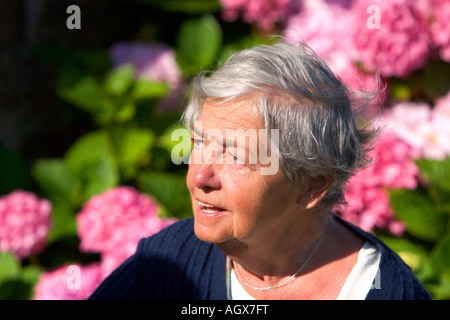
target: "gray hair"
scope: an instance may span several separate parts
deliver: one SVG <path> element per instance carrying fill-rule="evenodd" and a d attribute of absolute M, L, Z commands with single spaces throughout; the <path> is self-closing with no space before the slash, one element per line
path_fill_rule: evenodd
<path fill-rule="evenodd" d="M 194 78 L 192 84 L 192 96 L 182 118 L 186 128 L 192 128 L 195 120 L 199 117 L 204 103 L 207 98 L 218 104 L 252 98 L 254 110 L 258 110 L 266 129 L 279 129 L 279 147 L 276 151 L 288 183 L 293 186 L 297 181 L 301 181 L 305 174 L 310 177 L 330 176 L 332 180 L 330 188 L 320 204 L 328 208 L 345 202 L 343 192 L 345 184 L 356 171 L 369 163 L 368 151 L 377 131 L 367 126 L 359 128 L 361 124 L 368 124 L 367 119 L 359 117 L 374 95 L 357 95 L 338 79 L 323 61 L 305 44 L 296 45 L 283 42 L 278 42 L 271 45 L 262 45 L 236 52 L 216 72 L 203 72 Z"/>

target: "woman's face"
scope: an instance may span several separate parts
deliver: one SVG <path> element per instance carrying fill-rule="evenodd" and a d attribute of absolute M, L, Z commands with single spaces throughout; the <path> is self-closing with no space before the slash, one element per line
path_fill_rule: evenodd
<path fill-rule="evenodd" d="M 215 243 L 221 243 L 228 240 L 236 239 L 244 242 L 249 241 L 267 241 L 267 237 L 281 229 L 276 226 L 284 226 L 295 218 L 299 189 L 295 190 L 288 185 L 281 169 L 270 175 L 262 175 L 261 170 L 269 164 L 261 164 L 258 157 L 258 161 L 250 161 L 252 152 L 256 150 L 252 146 L 260 136 L 255 139 L 249 138 L 245 146 L 238 144 L 237 149 L 225 148 L 226 145 L 233 145 L 233 141 L 227 140 L 227 133 L 234 132 L 258 132 L 262 127 L 257 116 L 252 111 L 251 101 L 232 103 L 222 106 L 214 106 L 206 102 L 197 123 L 192 133 L 193 147 L 187 178 L 187 185 L 191 195 L 195 222 L 195 231 L 197 236 L 204 241 Z M 239 148 L 247 150 L 243 158 L 243 153 Z M 221 135 L 225 141 L 216 138 Z"/>

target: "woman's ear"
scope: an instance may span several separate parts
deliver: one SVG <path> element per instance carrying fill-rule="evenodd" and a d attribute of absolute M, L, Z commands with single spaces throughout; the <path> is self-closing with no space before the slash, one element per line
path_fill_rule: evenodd
<path fill-rule="evenodd" d="M 310 209 L 314 207 L 321 201 L 328 191 L 332 183 L 332 179 L 330 175 L 314 177 L 307 177 L 304 185 L 303 192 L 299 196 L 298 200 L 298 204 L 304 209 Z"/>

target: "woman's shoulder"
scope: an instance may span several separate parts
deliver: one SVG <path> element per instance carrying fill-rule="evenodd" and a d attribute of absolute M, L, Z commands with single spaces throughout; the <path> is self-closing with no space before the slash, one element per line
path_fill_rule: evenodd
<path fill-rule="evenodd" d="M 156 256 L 161 257 L 165 257 L 165 259 L 178 260 L 185 258 L 187 259 L 194 258 L 203 260 L 211 258 L 215 259 L 223 254 L 219 248 L 213 244 L 202 241 L 196 235 L 194 231 L 194 218 L 188 218 L 176 222 L 157 233 L 151 236 L 141 239 L 136 250 L 136 255 L 145 260 L 150 257 L 152 259 Z"/>
<path fill-rule="evenodd" d="M 430 297 L 411 269 L 400 257 L 400 256 L 387 246 L 381 239 L 338 217 L 335 217 L 342 223 L 358 235 L 367 241 L 371 242 L 379 251 L 381 255 L 378 272 L 367 299 L 414 299 L 430 299 Z"/>
<path fill-rule="evenodd" d="M 193 226 L 194 224 L 193 218 L 186 219 L 180 220 L 163 229 L 157 233 L 151 236 L 143 238 L 139 243 L 138 250 L 141 249 L 157 246 L 160 250 L 162 246 L 170 246 L 172 249 L 176 246 L 186 245 L 187 243 L 200 241 L 195 235 Z"/>
<path fill-rule="evenodd" d="M 180 234 L 193 234 L 194 232 L 194 219 L 192 218 L 188 218 L 186 219 L 182 219 L 175 222 L 170 225 L 154 235 L 155 236 L 170 235 L 182 233 Z M 147 238 L 151 238 L 153 236 L 151 236 Z"/>

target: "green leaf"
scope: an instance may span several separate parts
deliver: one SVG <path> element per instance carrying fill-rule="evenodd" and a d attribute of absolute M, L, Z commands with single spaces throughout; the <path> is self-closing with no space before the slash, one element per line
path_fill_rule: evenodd
<path fill-rule="evenodd" d="M 431 278 L 435 277 L 436 273 L 436 269 L 433 264 L 433 262 L 430 258 L 428 254 L 428 250 L 423 247 L 417 243 L 409 240 L 403 237 L 402 238 L 386 236 L 379 236 L 382 241 L 399 255 L 405 263 L 409 265 L 419 279 L 419 280 L 423 282 Z"/>
<path fill-rule="evenodd" d="M 103 86 L 106 92 L 114 96 L 119 96 L 124 95 L 131 86 L 134 80 L 134 68 L 131 64 L 126 64 L 119 67 L 109 72 L 106 76 Z"/>
<path fill-rule="evenodd" d="M 0 300 L 5 300 L 18 299 L 22 300 L 29 299 L 32 297 L 33 288 L 39 279 L 39 276 L 41 272 L 41 268 L 31 265 L 26 266 L 22 269 L 21 263 L 13 254 L 6 252 L 0 253 Z"/>
<path fill-rule="evenodd" d="M 77 235 L 76 215 L 72 207 L 65 202 L 60 201 L 52 203 L 52 210 L 51 214 L 52 220 L 52 228 L 51 228 L 47 238 L 47 244 L 49 244 L 67 236 Z"/>
<path fill-rule="evenodd" d="M 433 300 L 450 300 L 450 276 L 448 275 L 443 275 L 439 280 L 439 284 L 426 285 L 426 289 L 431 293 Z"/>
<path fill-rule="evenodd" d="M 119 107 L 116 112 L 114 116 L 114 120 L 118 123 L 123 123 L 129 121 L 133 119 L 136 113 L 136 107 L 132 100 L 130 99 L 126 99 Z"/>
<path fill-rule="evenodd" d="M 192 211 L 190 195 L 185 183 L 185 177 L 181 177 L 177 175 L 166 172 L 147 172 L 139 175 L 137 178 L 139 189 L 155 197 L 160 204 L 166 207 L 172 216 L 180 218 L 184 218 L 192 216 Z"/>
<path fill-rule="evenodd" d="M 64 200 L 68 202 L 75 201 L 76 197 L 77 183 L 76 179 L 72 173 L 67 167 L 62 159 L 38 159 L 35 163 L 32 169 L 32 175 L 36 182 L 51 200 Z"/>
<path fill-rule="evenodd" d="M 421 159 L 417 160 L 416 162 L 422 175 L 424 175 L 426 179 L 430 183 L 429 188 L 430 194 L 440 210 L 450 213 L 450 157 L 440 161 L 439 160 Z"/>
<path fill-rule="evenodd" d="M 41 274 L 43 270 L 40 266 L 32 265 L 28 265 L 24 267 L 23 266 L 22 271 L 21 278 L 23 282 L 29 283 L 33 285 L 37 283 Z"/>
<path fill-rule="evenodd" d="M 100 193 L 111 188 L 117 187 L 120 177 L 118 167 L 110 140 L 106 132 L 102 131 L 97 131 L 85 135 L 80 138 L 69 148 L 64 157 L 65 163 L 69 169 L 82 184 L 82 201 L 88 200 L 92 195 Z"/>
<path fill-rule="evenodd" d="M 166 83 L 158 82 L 153 82 L 143 79 L 137 79 L 134 84 L 131 93 L 131 95 L 134 99 L 139 100 L 155 98 L 160 98 L 164 96 L 168 93 L 169 89 L 168 85 Z"/>
<path fill-rule="evenodd" d="M 450 230 L 447 235 L 441 239 L 440 239 L 438 243 L 433 251 L 434 261 L 442 270 L 446 270 L 446 272 L 450 274 Z"/>
<path fill-rule="evenodd" d="M 446 215 L 440 213 L 437 209 L 427 193 L 421 189 L 414 190 L 392 190 L 389 192 L 390 196 L 391 205 L 397 218 L 405 222 L 407 230 L 409 233 L 421 239 L 429 241 L 434 241 L 440 237 L 445 232 L 447 219 Z"/>
<path fill-rule="evenodd" d="M 89 75 L 83 75 L 71 68 L 67 70 L 63 71 L 59 78 L 56 90 L 59 96 L 77 107 L 92 114 L 97 122 L 102 123 L 107 123 L 111 121 L 114 115 L 115 109 L 115 103 L 109 98 L 95 78 Z"/>
<path fill-rule="evenodd" d="M 184 21 L 180 28 L 177 40 L 176 57 L 178 64 L 185 75 L 191 76 L 204 69 L 210 68 L 216 60 L 222 41 L 222 34 L 221 27 L 212 15 L 205 15 L 199 18 L 191 19 Z"/>
<path fill-rule="evenodd" d="M 25 300 L 31 298 L 32 291 L 32 287 L 30 283 L 27 283 L 18 278 L 16 279 L 11 279 L 4 282 L 0 284 L 0 300 Z"/>
<path fill-rule="evenodd" d="M 0 252 L 0 283 L 4 282 L 8 280 L 16 278 L 20 276 L 21 269 L 21 265 L 19 260 L 11 253 L 7 252 Z"/>
<path fill-rule="evenodd" d="M 119 130 L 114 136 L 114 141 L 117 151 L 120 166 L 123 171 L 126 178 L 132 178 L 136 172 L 141 163 L 143 163 L 148 160 L 150 148 L 153 146 L 155 139 L 154 135 L 151 130 L 142 128 L 131 128 L 133 129 Z"/>
<path fill-rule="evenodd" d="M 189 150 L 189 154 L 178 154 L 179 160 L 188 158 L 190 154 L 191 148 L 191 135 L 189 131 L 182 125 L 175 125 L 177 126 L 172 126 L 167 129 L 159 138 L 159 145 L 165 149 L 170 153 L 174 150 Z M 179 134 L 173 134 L 174 132 Z"/>

